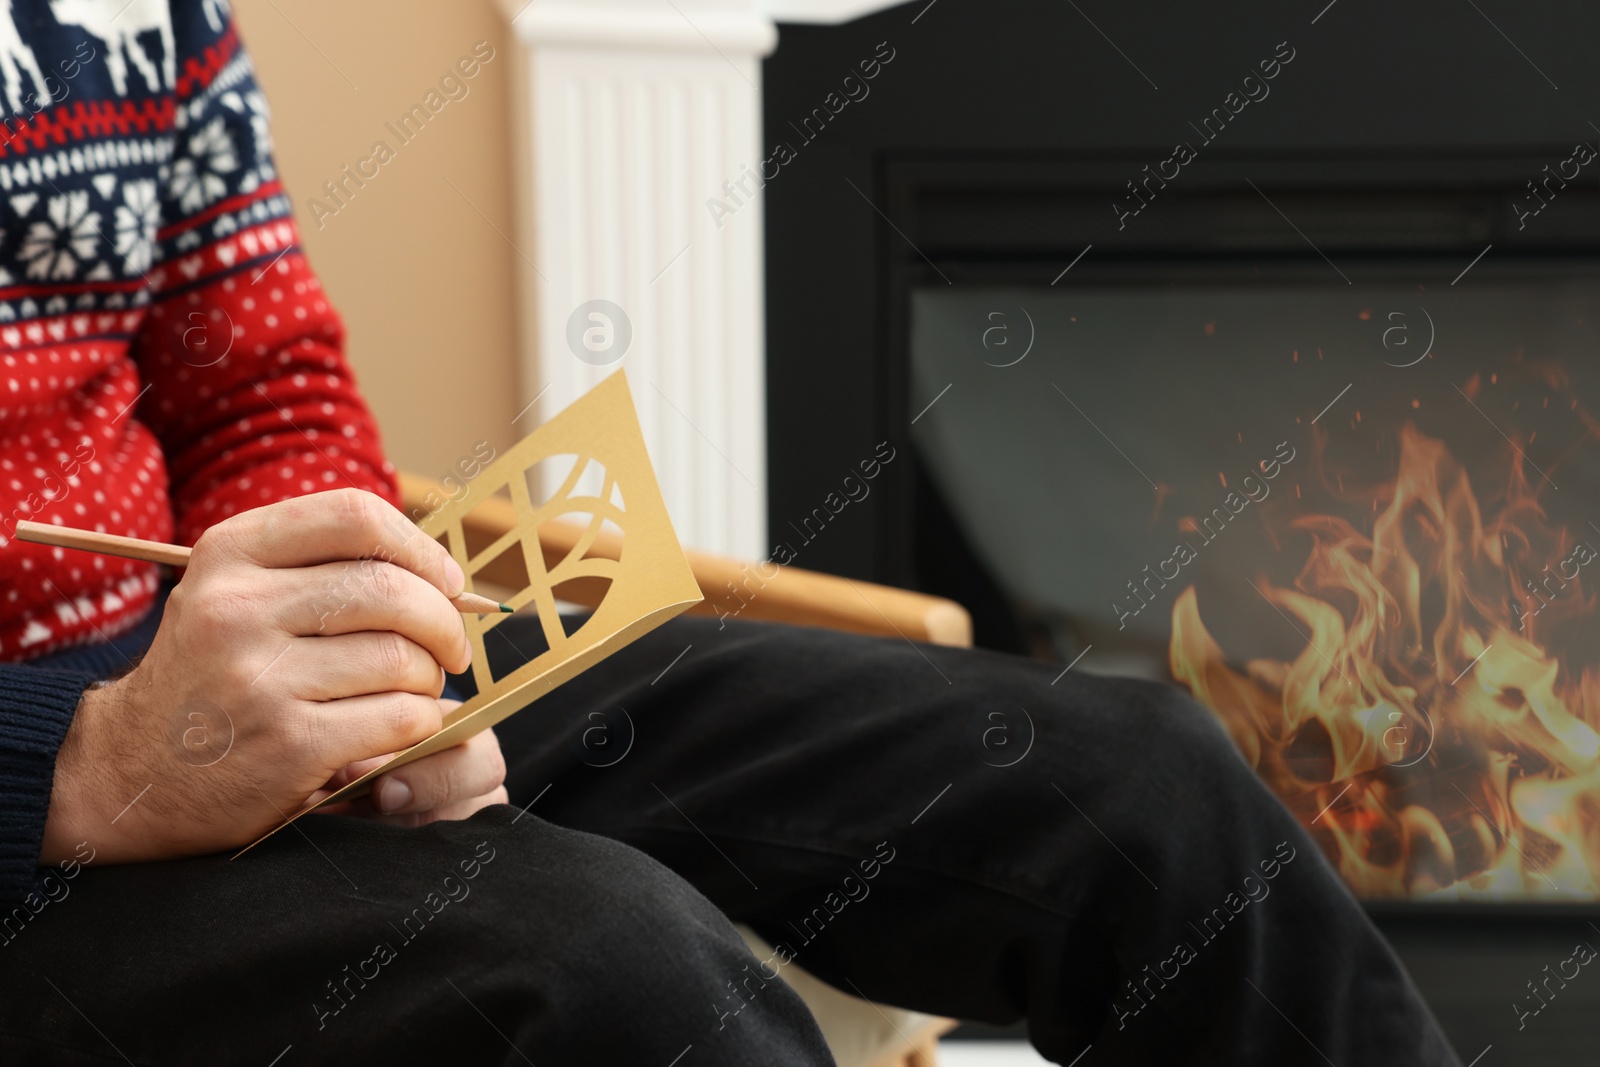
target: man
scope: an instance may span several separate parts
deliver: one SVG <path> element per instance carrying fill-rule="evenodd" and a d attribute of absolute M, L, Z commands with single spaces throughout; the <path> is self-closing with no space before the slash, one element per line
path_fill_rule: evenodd
<path fill-rule="evenodd" d="M 1166 687 L 1054 672 L 1008 657 L 751 624 L 669 623 L 490 734 L 384 776 L 370 798 L 297 824 L 236 862 L 226 857 L 316 793 L 438 729 L 445 681 L 470 658 L 451 597 L 464 578 L 442 549 L 396 521 L 394 477 L 342 354 L 342 330 L 304 259 L 271 160 L 265 107 L 234 29 L 216 0 L 12 0 L 0 31 L 10 118 L 0 139 L 0 575 L 0 1048 L 7 1063 L 257 1063 L 399 1062 L 814 1065 L 831 1062 L 813 1019 L 780 979 L 794 965 L 868 998 L 971 1019 L 1026 1020 L 1037 1048 L 1059 1062 L 1143 1064 L 1456 1063 L 1404 973 L 1311 842 L 1258 782 L 1205 712 Z M 195 545 L 191 563 L 169 595 L 151 565 L 18 543 L 10 537 L 21 518 Z M 975 740 L 990 711 L 1019 705 L 1038 727 L 1027 758 L 998 768 Z M 582 746 L 597 720 L 632 730 L 622 759 Z M 750 955 L 727 918 L 749 921 L 777 948 L 764 960 Z M 329 587 L 355 591 L 331 614 L 318 606 Z"/>

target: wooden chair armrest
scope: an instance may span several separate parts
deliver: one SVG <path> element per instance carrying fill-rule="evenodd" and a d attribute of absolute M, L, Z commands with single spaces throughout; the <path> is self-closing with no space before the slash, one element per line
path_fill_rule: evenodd
<path fill-rule="evenodd" d="M 971 619 L 966 610 L 952 600 L 767 562 L 757 564 L 688 549 L 685 554 L 706 599 L 690 613 L 781 622 L 884 636 L 895 636 L 942 645 L 971 646 Z M 516 515 L 509 501 L 491 497 L 472 509 L 464 523 L 469 538 L 488 543 L 516 526 Z M 399 474 L 405 511 L 414 517 L 428 513 L 431 501 L 447 500 L 451 495 L 437 480 L 403 471 Z M 547 566 L 555 566 L 573 548 L 584 529 L 580 525 L 554 522 L 541 527 L 540 539 Z M 587 607 L 595 607 L 604 593 L 604 584 L 575 582 L 562 586 L 560 598 Z M 590 549 L 590 555 L 617 558 L 623 538 L 603 531 Z M 522 585 L 521 575 L 497 575 L 493 566 L 480 573 L 486 580 L 513 587 Z"/>

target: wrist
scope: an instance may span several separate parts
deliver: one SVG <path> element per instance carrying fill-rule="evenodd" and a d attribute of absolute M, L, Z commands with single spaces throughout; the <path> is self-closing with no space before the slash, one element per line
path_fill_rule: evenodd
<path fill-rule="evenodd" d="M 99 732 L 107 699 L 114 691 L 107 685 L 98 683 L 85 690 L 58 752 L 40 856 L 41 865 L 59 865 L 73 858 L 80 844 L 88 839 L 87 827 L 95 822 L 99 791 L 94 775 L 96 745 L 93 740 Z"/>

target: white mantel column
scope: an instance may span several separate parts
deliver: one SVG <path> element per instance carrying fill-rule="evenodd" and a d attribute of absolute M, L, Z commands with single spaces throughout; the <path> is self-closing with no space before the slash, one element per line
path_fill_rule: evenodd
<path fill-rule="evenodd" d="M 767 557 L 766 522 L 763 223 L 759 194 L 742 200 L 731 214 L 711 211 L 708 200 L 734 205 L 725 187 L 761 165 L 761 63 L 777 38 L 772 20 L 747 0 L 505 0 L 520 55 L 516 117 L 523 318 L 521 348 L 523 403 L 544 394 L 516 423 L 524 434 L 620 366 L 627 370 L 650 452 L 679 537 L 688 546 L 755 559 Z M 633 337 L 620 361 L 604 347 L 621 336 L 622 324 L 582 314 L 575 355 L 568 324 L 581 304 L 607 300 L 624 311 Z"/>

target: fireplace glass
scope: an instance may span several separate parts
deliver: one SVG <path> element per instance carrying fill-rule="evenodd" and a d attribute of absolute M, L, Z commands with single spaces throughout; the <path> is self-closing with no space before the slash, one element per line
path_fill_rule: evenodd
<path fill-rule="evenodd" d="M 1096 276 L 1085 264 L 1051 285 L 928 285 L 911 295 L 912 441 L 975 554 L 1017 612 L 1048 633 L 1070 669 L 1159 677 L 1183 687 L 1218 717 L 1251 763 L 1318 840 L 1354 890 L 1365 899 L 1446 902 L 1590 902 L 1600 896 L 1600 456 L 1600 263 L 1497 262 L 1488 258 L 1451 284 L 1461 264 L 1340 263 L 1344 274 L 1188 271 Z"/>

